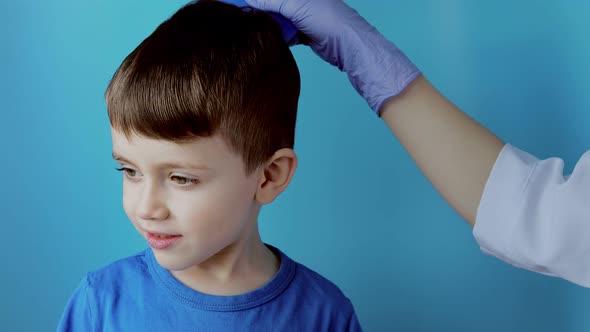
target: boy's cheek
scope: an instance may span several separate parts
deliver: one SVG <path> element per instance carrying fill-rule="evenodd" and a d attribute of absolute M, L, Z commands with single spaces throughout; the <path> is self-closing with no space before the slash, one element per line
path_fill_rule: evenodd
<path fill-rule="evenodd" d="M 123 189 L 122 202 L 123 208 L 128 217 L 133 220 L 134 215 L 133 211 L 136 204 L 136 199 L 134 199 L 134 197 L 138 197 L 137 194 L 139 193 L 134 193 L 130 188 L 126 188 L 126 186 L 125 185 Z"/>

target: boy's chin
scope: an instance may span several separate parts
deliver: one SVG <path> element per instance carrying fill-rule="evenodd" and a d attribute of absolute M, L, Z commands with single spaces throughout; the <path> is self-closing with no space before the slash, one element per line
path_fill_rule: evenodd
<path fill-rule="evenodd" d="M 186 270 L 192 267 L 201 263 L 203 261 L 197 260 L 196 262 L 186 257 L 185 258 L 171 255 L 165 253 L 154 251 L 154 255 L 159 265 L 163 268 L 170 271 L 178 272 Z"/>

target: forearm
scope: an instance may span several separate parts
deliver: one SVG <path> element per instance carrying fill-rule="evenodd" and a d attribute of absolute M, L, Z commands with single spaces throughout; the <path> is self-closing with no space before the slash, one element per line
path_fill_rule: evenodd
<path fill-rule="evenodd" d="M 381 108 L 381 117 L 399 140 L 424 174 L 443 197 L 472 227 L 475 223 L 476 212 L 487 180 L 494 164 L 504 144 L 498 137 L 464 113 L 437 91 L 424 76 L 420 76 L 415 80 L 400 94 L 387 100 Z"/>

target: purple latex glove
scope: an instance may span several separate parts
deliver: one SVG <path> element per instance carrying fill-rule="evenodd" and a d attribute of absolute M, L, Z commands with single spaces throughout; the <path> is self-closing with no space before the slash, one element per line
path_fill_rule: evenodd
<path fill-rule="evenodd" d="M 404 53 L 382 35 L 353 9 L 340 0 L 244 0 L 251 6 L 258 9 L 278 13 L 291 20 L 297 29 L 309 38 L 309 44 L 314 52 L 326 61 L 336 66 L 342 71 L 346 72 L 352 84 L 378 115 L 383 102 L 388 98 L 397 95 L 411 82 L 421 74 L 420 70 L 406 57 Z"/>
<path fill-rule="evenodd" d="M 281 27 L 283 37 L 289 46 L 298 45 L 300 42 L 297 28 L 293 24 L 292 22 L 283 16 L 275 12 L 270 12 L 271 16 L 278 22 Z M 218 0 L 225 3 L 232 4 L 239 7 L 249 7 L 245 0 Z"/>

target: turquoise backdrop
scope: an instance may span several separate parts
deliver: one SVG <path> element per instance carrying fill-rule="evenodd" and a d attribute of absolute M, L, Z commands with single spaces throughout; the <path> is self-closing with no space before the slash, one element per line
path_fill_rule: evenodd
<path fill-rule="evenodd" d="M 375 117 L 341 72 L 320 60 L 308 49 L 301 46 L 293 48 L 303 78 L 296 143 L 300 166 L 290 187 L 274 204 L 265 208 L 260 218 L 263 239 L 337 283 L 352 300 L 366 331 L 590 331 L 590 290 L 563 281 L 520 270 L 481 253 L 468 226 L 434 190 L 379 118 Z M 88 0 L 14 1 L 0 0 L 0 202 L 1 220 L 0 329 L 4 331 L 54 331 L 66 301 L 85 273 L 132 254 L 147 246 L 127 220 L 121 205 L 121 181 L 111 157 L 110 133 L 102 94 L 111 76 L 123 58 L 161 22 L 182 5 L 184 1 Z M 352 0 L 348 2 L 406 52 L 442 92 L 464 110 L 507 141 L 542 158 L 557 156 L 565 159 L 568 171 L 590 144 L 590 2 L 583 0 L 499 0 L 490 2 L 463 0 L 364 1 Z"/>

